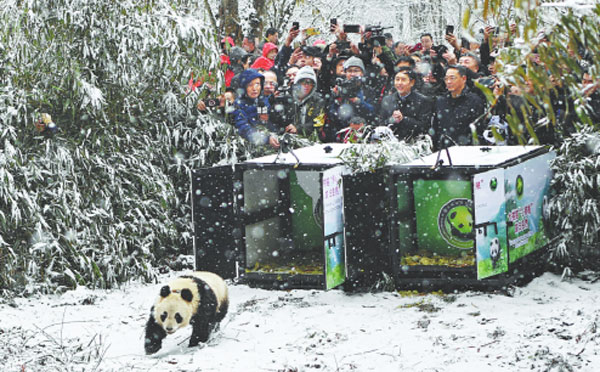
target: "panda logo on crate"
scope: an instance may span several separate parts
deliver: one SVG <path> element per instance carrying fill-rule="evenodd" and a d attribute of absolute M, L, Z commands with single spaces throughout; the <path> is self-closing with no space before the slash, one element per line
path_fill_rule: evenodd
<path fill-rule="evenodd" d="M 489 251 L 492 262 L 492 267 L 495 268 L 500 257 L 500 246 L 499 239 L 496 237 L 491 240 L 490 245 Z"/>
<path fill-rule="evenodd" d="M 224 280 L 216 274 L 209 272 L 195 272 L 189 275 L 180 276 L 161 288 L 159 296 L 151 310 L 150 316 L 145 328 L 145 354 L 155 354 L 162 346 L 162 340 L 167 336 L 188 325 L 192 325 L 192 334 L 188 346 L 192 347 L 208 340 L 211 331 L 217 328 L 220 322 L 227 313 L 229 303 L 227 286 Z"/>

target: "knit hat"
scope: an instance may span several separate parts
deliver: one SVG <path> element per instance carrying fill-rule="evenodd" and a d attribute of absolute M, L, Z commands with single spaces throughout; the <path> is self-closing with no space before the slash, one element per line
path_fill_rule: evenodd
<path fill-rule="evenodd" d="M 294 79 L 294 84 L 298 83 L 300 80 L 304 79 L 308 79 L 312 80 L 315 84 L 316 87 L 317 82 L 316 73 L 315 75 L 314 69 L 310 66 L 305 66 L 301 68 L 300 68 L 297 73 Z"/>
<path fill-rule="evenodd" d="M 360 67 L 364 74 L 365 70 L 365 67 L 363 61 L 358 57 L 354 56 L 347 59 L 344 63 L 344 70 L 346 70 L 351 67 Z"/>

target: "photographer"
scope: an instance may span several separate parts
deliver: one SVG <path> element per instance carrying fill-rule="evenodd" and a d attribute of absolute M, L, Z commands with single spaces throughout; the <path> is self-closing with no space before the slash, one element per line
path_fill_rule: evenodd
<path fill-rule="evenodd" d="M 376 69 L 376 73 L 379 74 L 381 68 L 385 68 L 386 73 L 390 76 L 393 76 L 394 72 L 394 63 L 395 57 L 394 53 L 386 44 L 386 38 L 383 33 L 383 30 L 391 27 L 386 27 L 367 25 L 363 31 L 361 27 L 361 38 L 362 42 L 359 44 L 360 56 L 364 61 L 372 61 L 374 58 L 380 65 L 372 67 Z M 372 66 L 367 66 L 368 71 Z"/>
<path fill-rule="evenodd" d="M 427 97 L 434 98 L 446 94 L 446 88 L 444 83 L 445 65 L 439 62 L 434 62 L 438 57 L 434 58 L 424 57 L 422 62 L 417 66 L 416 70 L 419 72 L 422 83 L 420 84 L 416 84 L 414 88 L 420 93 Z"/>
<path fill-rule="evenodd" d="M 320 92 L 324 95 L 328 95 L 335 85 L 335 67 L 339 62 L 341 57 L 346 59 L 353 55 L 358 55 L 360 52 L 357 45 L 349 41 L 348 35 L 344 30 L 343 25 L 331 24 L 330 32 L 336 35 L 336 40 L 330 44 L 326 45 L 322 53 L 323 56 L 322 61 L 321 75 L 319 79 L 320 83 Z"/>
<path fill-rule="evenodd" d="M 367 125 L 373 122 L 375 115 L 375 108 L 371 99 L 375 94 L 366 86 L 363 83 L 365 71 L 364 63 L 360 58 L 353 56 L 348 59 L 344 64 L 345 79 L 339 79 L 333 90 L 334 99 L 329 108 L 327 118 L 328 116 L 327 141 L 335 141 L 335 133 L 341 129 L 347 127 L 351 118 L 355 116 L 359 116 L 365 119 Z"/>
<path fill-rule="evenodd" d="M 435 50 L 431 48 L 434 46 L 433 37 L 430 33 L 423 33 L 420 37 L 421 48 L 420 52 L 422 56 L 428 55 L 432 55 L 432 57 L 435 57 Z"/>
<path fill-rule="evenodd" d="M 224 120 L 231 123 L 231 113 L 233 112 L 233 108 L 235 99 L 235 90 L 230 87 L 226 89 L 224 94 L 219 95 L 216 97 L 210 97 L 199 100 L 197 104 L 197 108 L 201 114 L 214 114 Z"/>
<path fill-rule="evenodd" d="M 417 67 L 418 72 L 421 74 L 422 82 L 414 87 L 423 95 L 434 98 L 446 94 L 446 88 L 444 82 L 444 78 L 448 62 L 443 56 L 448 53 L 448 48 L 444 45 L 432 46 L 430 56 L 423 57 L 422 62 Z"/>
<path fill-rule="evenodd" d="M 336 85 L 337 79 L 344 79 L 345 77 L 344 66 L 345 61 L 353 54 L 347 51 L 340 54 L 334 59 L 326 64 L 321 70 L 319 82 L 319 92 L 325 97 L 332 97 L 332 91 Z"/>
<path fill-rule="evenodd" d="M 348 34 L 344 30 L 343 26 L 336 24 L 331 26 L 331 32 L 336 35 L 336 40 L 325 47 L 323 52 L 327 60 L 331 61 L 337 57 L 341 53 L 346 52 L 350 52 L 358 54 L 358 47 L 354 44 L 348 39 Z"/>
<path fill-rule="evenodd" d="M 309 66 L 305 66 L 300 69 L 296 75 L 290 92 L 276 98 L 271 120 L 287 133 L 296 134 L 306 138 L 311 137 L 316 140 L 325 140 L 324 124 L 325 120 L 326 102 L 317 91 L 317 79 L 314 70 Z"/>

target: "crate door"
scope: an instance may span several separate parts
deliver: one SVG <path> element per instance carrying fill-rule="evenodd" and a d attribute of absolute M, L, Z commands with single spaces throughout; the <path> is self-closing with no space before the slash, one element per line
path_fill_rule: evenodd
<path fill-rule="evenodd" d="M 549 165 L 556 155 L 552 151 L 506 168 L 505 173 L 506 184 L 505 193 L 508 226 L 507 231 L 509 246 L 509 254 L 510 264 L 547 245 L 549 241 L 546 229 L 549 216 L 547 212 L 548 194 L 552 177 L 552 171 Z"/>
<path fill-rule="evenodd" d="M 236 264 L 237 256 L 233 230 L 235 224 L 233 203 L 234 199 L 233 192 L 233 168 L 229 166 L 202 169 L 192 172 L 192 191 L 192 219 L 194 230 L 194 252 L 197 270 L 204 270 L 214 272 L 225 278 L 232 278 L 236 276 Z"/>
<path fill-rule="evenodd" d="M 504 169 L 495 169 L 483 173 L 475 174 L 473 178 L 474 212 L 476 234 L 475 238 L 476 246 L 477 278 L 482 279 L 503 273 L 508 270 L 508 255 L 506 225 L 506 209 L 504 183 Z"/>
<path fill-rule="evenodd" d="M 345 282 L 346 278 L 346 260 L 344 228 L 344 217 L 343 212 L 344 208 L 343 185 L 342 175 L 343 171 L 343 167 L 336 167 L 324 171 L 321 176 L 322 194 L 324 246 L 325 270 L 325 285 L 326 289 L 333 288 Z"/>

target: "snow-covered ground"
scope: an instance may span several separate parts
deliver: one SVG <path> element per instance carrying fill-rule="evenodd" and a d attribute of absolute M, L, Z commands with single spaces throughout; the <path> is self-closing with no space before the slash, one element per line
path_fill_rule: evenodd
<path fill-rule="evenodd" d="M 232 284 L 230 288 L 231 307 L 219 330 L 206 345 L 188 349 L 187 341 L 192 329 L 183 330 L 166 338 L 162 348 L 156 355 L 146 356 L 143 349 L 144 325 L 160 285 L 130 284 L 120 290 L 104 291 L 81 288 L 58 296 L 45 296 L 0 302 L 0 371 L 7 371 L 298 371 L 598 371 L 600 364 L 600 282 L 596 273 L 570 281 L 561 281 L 560 277 L 547 273 L 525 286 L 512 289 L 508 295 L 473 292 L 422 295 L 391 292 L 348 294 L 340 290 L 325 291 L 313 290 L 269 291 Z"/>

